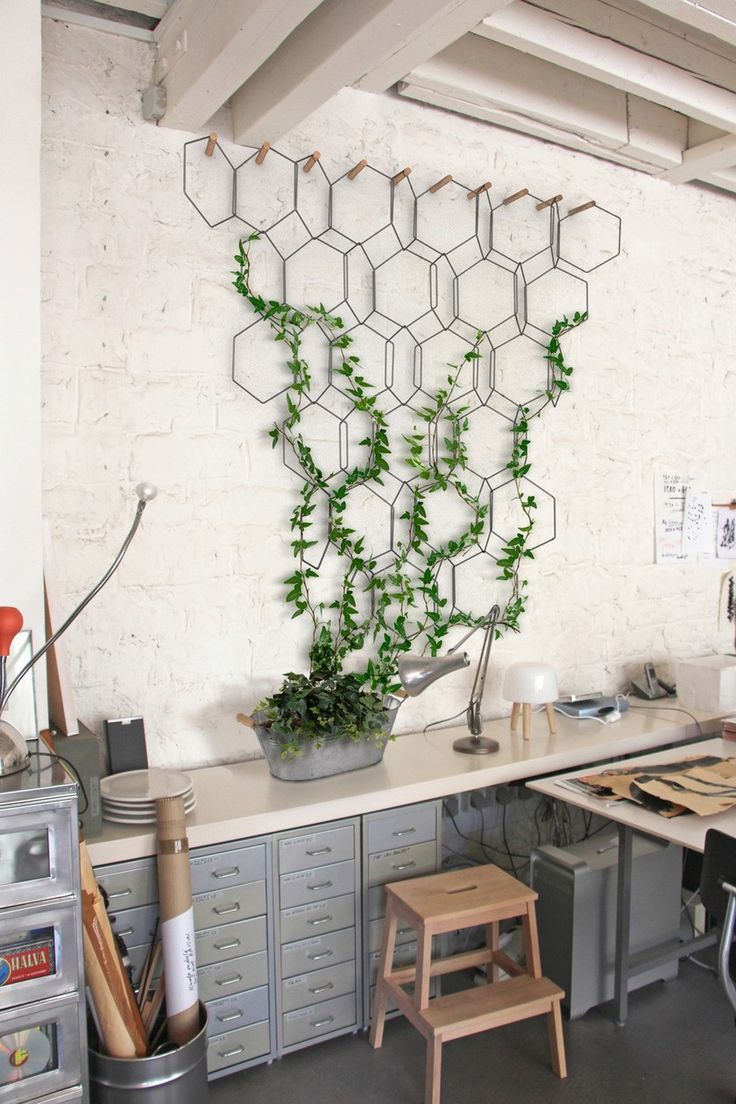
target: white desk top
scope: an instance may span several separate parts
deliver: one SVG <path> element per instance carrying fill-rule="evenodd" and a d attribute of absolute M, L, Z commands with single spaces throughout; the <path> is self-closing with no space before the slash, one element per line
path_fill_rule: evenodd
<path fill-rule="evenodd" d="M 561 779 L 574 777 L 587 772 L 578 770 L 573 772 L 528 782 L 529 788 L 612 820 L 648 834 L 700 852 L 704 850 L 706 831 L 712 827 L 736 837 L 736 810 L 705 817 L 687 813 L 673 818 L 664 817 L 628 801 L 614 802 L 569 790 L 559 785 Z M 736 742 L 718 738 L 679 746 L 676 753 L 678 758 L 690 755 L 715 755 L 725 758 L 736 758 Z M 673 760 L 673 750 L 640 756 L 631 762 L 644 764 L 666 762 Z"/>
<path fill-rule="evenodd" d="M 642 703 L 642 708 L 628 710 L 619 723 L 604 726 L 592 720 L 575 720 L 557 715 L 557 735 L 549 736 L 544 714 L 533 716 L 531 739 L 525 742 L 520 734 L 511 734 L 508 718 L 485 723 L 485 733 L 498 739 L 501 751 L 491 756 L 469 756 L 452 751 L 452 741 L 468 731 L 463 727 L 400 736 L 388 745 L 382 762 L 374 766 L 324 779 L 305 782 L 284 782 L 271 777 L 264 759 L 191 770 L 198 804 L 187 820 L 190 847 L 204 846 L 296 828 L 520 780 L 697 738 L 697 728 L 685 713 L 676 711 L 677 701 L 669 698 L 666 706 Z M 107 824 L 101 837 L 87 841 L 92 862 L 97 865 L 130 860 L 156 854 L 154 828 L 128 828 Z M 719 718 L 712 714 L 694 713 L 707 735 L 720 729 Z"/>

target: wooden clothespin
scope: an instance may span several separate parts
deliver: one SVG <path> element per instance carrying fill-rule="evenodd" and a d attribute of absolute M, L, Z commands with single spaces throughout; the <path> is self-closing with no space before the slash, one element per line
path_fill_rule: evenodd
<path fill-rule="evenodd" d="M 467 193 L 467 199 L 473 199 L 482 194 L 486 192 L 492 187 L 492 183 L 490 181 L 486 181 L 481 185 L 477 188 Z"/>
<path fill-rule="evenodd" d="M 452 175 L 447 175 L 442 178 L 429 187 L 429 192 L 434 194 L 442 188 L 453 181 Z"/>
<path fill-rule="evenodd" d="M 321 155 L 319 150 L 315 150 L 310 156 L 305 163 L 302 170 L 306 173 L 310 172 L 319 160 Z"/>
<path fill-rule="evenodd" d="M 596 200 L 592 200 L 577 206 L 573 208 L 568 211 L 568 216 L 572 216 L 576 214 L 592 208 L 596 206 Z"/>
<path fill-rule="evenodd" d="M 363 159 L 356 164 L 347 174 L 347 178 L 350 180 L 354 180 L 359 174 L 361 172 L 366 168 L 368 163 L 367 160 Z"/>
<path fill-rule="evenodd" d="M 408 166 L 391 178 L 391 183 L 395 186 L 410 175 L 412 171 L 411 167 Z"/>
<path fill-rule="evenodd" d="M 536 209 L 540 211 L 560 202 L 563 197 L 561 194 L 558 194 L 536 204 Z"/>
<path fill-rule="evenodd" d="M 261 165 L 265 159 L 271 147 L 269 142 L 264 142 L 260 148 L 256 156 L 255 161 L 256 165 Z"/>
<path fill-rule="evenodd" d="M 508 205 L 529 194 L 528 188 L 524 188 L 507 197 L 502 201 L 503 205 Z"/>
<path fill-rule="evenodd" d="M 247 727 L 254 728 L 256 727 L 257 723 L 254 718 L 249 715 L 239 712 L 236 716 L 236 720 L 241 724 Z"/>
<path fill-rule="evenodd" d="M 215 132 L 211 132 L 208 137 L 205 149 L 205 156 L 212 157 L 217 146 L 218 138 L 218 134 Z"/>

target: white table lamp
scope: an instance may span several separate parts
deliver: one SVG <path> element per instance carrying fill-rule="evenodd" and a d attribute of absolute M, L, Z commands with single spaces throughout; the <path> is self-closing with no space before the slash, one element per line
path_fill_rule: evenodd
<path fill-rule="evenodd" d="M 554 716 L 553 703 L 558 697 L 558 689 L 556 673 L 551 665 L 538 662 L 521 662 L 510 666 L 505 673 L 502 693 L 504 698 L 512 702 L 511 729 L 515 732 L 520 709 L 523 715 L 523 738 L 529 740 L 531 728 L 531 705 L 545 705 L 550 735 L 556 732 Z"/>

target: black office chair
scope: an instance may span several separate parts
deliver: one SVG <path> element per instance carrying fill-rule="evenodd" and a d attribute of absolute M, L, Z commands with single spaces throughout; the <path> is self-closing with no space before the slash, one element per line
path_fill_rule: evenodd
<path fill-rule="evenodd" d="M 706 910 L 721 929 L 718 957 L 718 976 L 736 1015 L 736 984 L 732 976 L 731 959 L 732 945 L 736 923 L 736 838 L 715 829 L 709 829 L 706 834 L 700 885 L 700 898 Z"/>

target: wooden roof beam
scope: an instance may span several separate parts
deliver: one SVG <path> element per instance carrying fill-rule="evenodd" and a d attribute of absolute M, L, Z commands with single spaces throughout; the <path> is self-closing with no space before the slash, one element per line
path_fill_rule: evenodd
<path fill-rule="evenodd" d="M 669 63 L 652 58 L 626 46 L 570 25 L 555 15 L 516 1 L 482 22 L 476 29 L 475 33 L 538 58 L 566 68 L 573 72 L 652 101 L 664 107 L 684 113 L 725 131 L 736 132 L 736 93 L 715 86 Z"/>
<path fill-rule="evenodd" d="M 193 131 L 203 128 L 213 115 L 284 40 L 319 4 L 322 0 L 216 0 L 175 0 L 153 33 L 159 46 L 155 79 L 166 87 L 167 109 L 160 125 Z"/>

